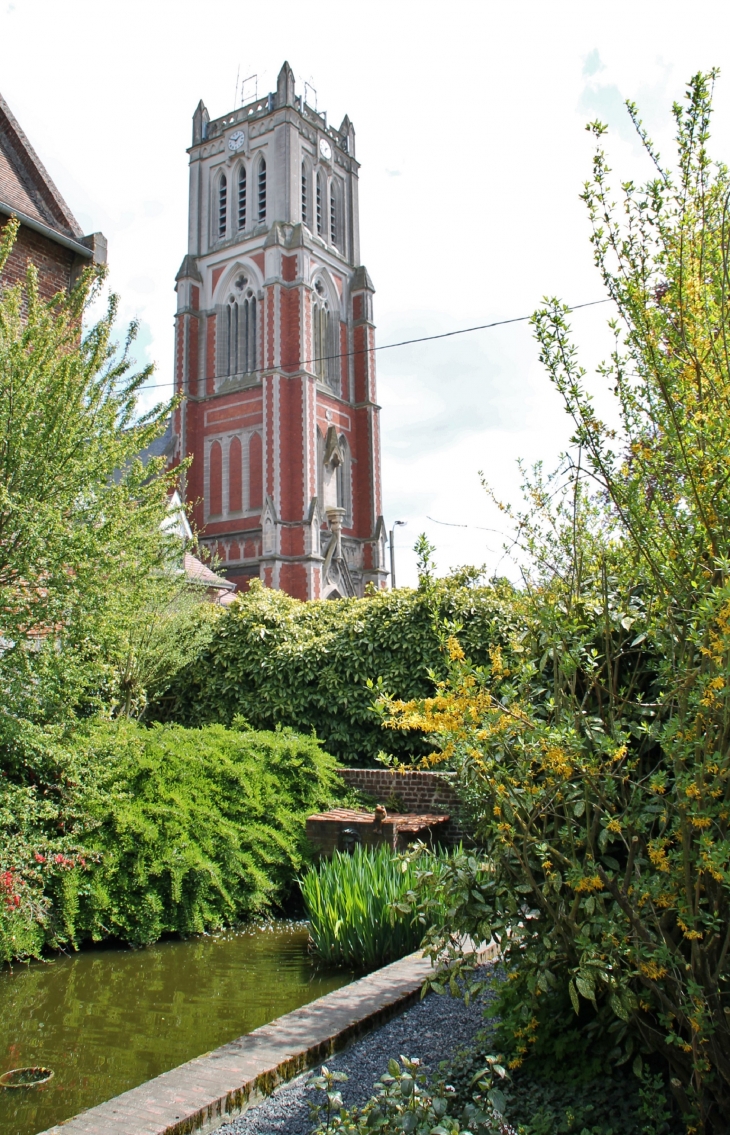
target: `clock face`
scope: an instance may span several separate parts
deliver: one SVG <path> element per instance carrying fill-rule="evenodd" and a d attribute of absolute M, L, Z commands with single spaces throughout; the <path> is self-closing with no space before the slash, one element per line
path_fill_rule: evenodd
<path fill-rule="evenodd" d="M 236 152 L 240 151 L 245 146 L 245 133 L 241 130 L 237 130 L 228 138 L 228 147 L 231 151 Z"/>
<path fill-rule="evenodd" d="M 319 146 L 320 152 L 323 158 L 327 160 L 331 160 L 332 155 L 332 151 L 329 143 L 324 139 L 320 139 Z"/>

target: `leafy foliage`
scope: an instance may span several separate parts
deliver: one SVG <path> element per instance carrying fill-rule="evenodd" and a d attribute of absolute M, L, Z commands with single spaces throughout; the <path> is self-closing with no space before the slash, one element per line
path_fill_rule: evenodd
<path fill-rule="evenodd" d="M 335 851 L 331 859 L 323 860 L 311 868 L 301 881 L 301 889 L 310 926 L 310 936 L 315 954 L 328 965 L 371 969 L 399 958 L 417 949 L 424 934 L 425 926 L 409 905 L 397 907 L 416 881 L 413 863 L 397 859 L 386 844 L 374 849 L 357 845 L 351 855 Z M 420 858 L 427 861 L 431 870 L 439 871 L 441 858 L 425 851 Z"/>
<path fill-rule="evenodd" d="M 433 1083 L 423 1070 L 418 1059 L 401 1056 L 399 1061 L 390 1059 L 387 1071 L 375 1085 L 376 1093 L 363 1107 L 346 1108 L 336 1085 L 348 1079 L 345 1073 L 333 1072 L 323 1065 L 320 1075 L 312 1079 L 307 1087 L 324 1093 L 326 1103 L 314 1103 L 310 1108 L 314 1120 L 317 1124 L 315 1135 L 326 1135 L 331 1132 L 355 1135 L 375 1130 L 387 1135 L 393 1135 L 397 1132 L 409 1132 L 415 1135 L 515 1135 L 500 1115 L 504 1105 L 504 1095 L 496 1085 L 505 1075 L 505 1070 L 494 1056 L 487 1057 L 487 1064 L 478 1072 L 472 1086 L 479 1086 L 465 1106 L 456 1102 L 454 1089 L 442 1081 Z"/>
<path fill-rule="evenodd" d="M 585 1135 L 678 1135 L 685 1130 L 676 1108 L 670 1106 L 668 1087 L 664 1079 L 646 1067 L 639 1079 L 629 1067 L 612 1068 L 601 1053 L 600 1034 L 595 1033 L 588 1042 L 582 1037 L 582 1049 L 561 1044 L 561 1035 L 567 1026 L 562 1006 L 551 1004 L 547 1010 L 552 1015 L 545 1028 L 542 1021 L 537 1042 L 527 1060 L 503 1082 L 504 1118 L 520 1135 Z M 479 1074 L 494 1046 L 503 1038 L 512 1046 L 514 1041 L 508 1028 L 500 1027 L 500 1018 L 506 1006 L 508 1014 L 517 983 L 500 981 L 497 999 L 489 1005 L 490 1025 L 469 1047 L 458 1049 L 439 1065 L 439 1077 L 454 1088 L 456 1109 L 470 1102 L 474 1079 Z"/>
<path fill-rule="evenodd" d="M 684 105 L 675 107 L 679 161 L 676 173 L 662 165 L 631 106 L 630 111 L 658 174 L 645 188 L 623 185 L 622 217 L 612 202 L 606 158 L 600 148 L 584 196 L 592 221 L 596 262 L 618 311 L 615 352 L 599 372 L 614 390 L 622 429 L 616 434 L 596 416 L 570 337 L 566 309 L 555 300 L 534 318 L 542 358 L 575 423 L 575 452 L 562 490 L 538 477 L 528 486 L 532 508 L 516 518 L 518 539 L 526 553 L 526 587 L 516 601 L 526 632 L 507 652 L 495 647 L 487 666 L 470 663 L 456 637 L 451 642 L 451 673 L 432 699 L 390 706 L 392 726 L 431 731 L 461 772 L 490 864 L 463 861 L 453 879 L 457 929 L 500 941 L 508 969 L 522 972 L 528 997 L 515 1063 L 530 1050 L 535 1006 L 558 990 L 567 993 L 578 1016 L 587 1008 L 613 1016 L 614 1059 L 628 1058 L 639 1068 L 647 1052 L 659 1052 L 671 1069 L 671 1086 L 690 1123 L 703 1130 L 723 1131 L 730 1108 L 730 557 L 730 396 L 728 274 L 730 176 L 724 165 L 713 165 L 707 152 L 712 76 L 694 76 Z M 434 933 L 433 956 L 453 945 Z"/>
<path fill-rule="evenodd" d="M 191 731 L 178 726 L 143 727 L 121 718 L 115 722 L 94 722 L 70 732 L 60 728 L 26 729 L 23 753 L 16 752 L 16 774 L 0 778 L 0 818 L 6 846 L 4 909 L 0 910 L 0 956 L 38 955 L 43 946 L 77 945 L 82 939 L 118 938 L 139 946 L 170 932 L 201 932 L 266 911 L 284 899 L 307 861 L 305 816 L 328 805 L 339 791 L 334 762 L 314 740 L 286 732 L 264 733 L 213 726 Z"/>
<path fill-rule="evenodd" d="M 180 569 L 182 546 L 169 525 L 168 498 L 177 474 L 165 472 L 163 458 L 144 463 L 136 456 L 163 432 L 170 407 L 161 405 L 141 417 L 138 412 L 139 391 L 150 375 L 150 367 L 134 373 L 130 350 L 137 329 L 133 324 L 121 351 L 115 346 L 116 297 L 110 298 L 105 315 L 85 330 L 84 321 L 91 305 L 100 298 L 104 270 L 88 268 L 74 289 L 44 302 L 39 296 L 37 270 L 30 263 L 25 283 L 5 288 L 0 296 L 0 689 L 0 744 L 15 720 L 56 721 L 98 710 L 141 714 L 149 695 L 163 690 L 174 670 L 196 654 L 208 632 L 196 616 L 201 597 L 191 592 Z M 18 223 L 12 219 L 0 233 L 0 269 L 8 258 L 17 233 Z M 151 650 L 150 635 L 164 642 L 164 650 Z"/>
<path fill-rule="evenodd" d="M 478 660 L 487 641 L 499 641 L 510 632 L 512 588 L 505 580 L 483 588 L 458 575 L 414 590 L 401 589 L 352 600 L 302 602 L 254 582 L 250 591 L 219 616 L 211 643 L 174 683 L 168 700 L 157 705 L 157 713 L 193 725 L 212 721 L 229 722 L 239 713 L 257 728 L 287 725 L 300 730 L 314 729 L 330 751 L 349 763 L 371 765 L 384 743 L 380 716 L 372 709 L 376 693 L 383 688 L 401 697 L 417 697 L 433 690 L 433 673 L 444 675 L 444 658 L 435 624 L 445 619 L 461 624 L 463 639 Z M 401 760 L 425 753 L 429 747 L 418 736 L 392 735 L 392 747 Z"/>

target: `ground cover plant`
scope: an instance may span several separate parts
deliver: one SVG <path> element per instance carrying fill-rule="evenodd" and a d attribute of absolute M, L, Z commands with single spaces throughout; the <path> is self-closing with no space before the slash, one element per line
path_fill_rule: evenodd
<path fill-rule="evenodd" d="M 305 816 L 326 806 L 339 794 L 334 761 L 315 740 L 284 731 L 267 733 L 211 726 L 196 731 L 177 726 L 144 727 L 123 718 L 114 722 L 93 722 L 72 732 L 37 728 L 26 733 L 23 752 L 15 751 L 17 773 L 0 777 L 0 816 L 6 860 L 0 916 L 0 959 L 39 955 L 43 947 L 76 946 L 83 940 L 113 937 L 140 946 L 171 932 L 186 934 L 205 931 L 270 911 L 286 899 L 308 859 Z"/>
<path fill-rule="evenodd" d="M 390 1059 L 387 1070 L 375 1085 L 375 1095 L 361 1107 L 345 1108 L 337 1084 L 348 1079 L 346 1074 L 322 1068 L 320 1074 L 309 1082 L 308 1088 L 322 1094 L 313 1100 L 310 1109 L 315 1125 L 312 1135 L 327 1135 L 332 1132 L 355 1135 L 375 1130 L 390 1135 L 400 1132 L 409 1132 L 413 1135 L 516 1135 L 503 1120 L 504 1096 L 499 1086 L 506 1073 L 496 1057 L 489 1056 L 477 1074 L 468 1100 L 464 1103 L 444 1080 L 429 1077 L 417 1059 L 401 1055 L 400 1060 Z"/>
<path fill-rule="evenodd" d="M 373 700 L 382 688 L 403 699 L 432 692 L 434 674 L 445 676 L 444 660 L 434 623 L 445 619 L 460 623 L 463 637 L 476 660 L 486 659 L 486 643 L 508 641 L 512 622 L 511 585 L 503 580 L 481 587 L 478 571 L 469 570 L 433 583 L 430 589 L 383 591 L 360 599 L 303 602 L 254 582 L 250 590 L 218 618 L 211 641 L 194 662 L 182 669 L 164 698 L 154 707 L 157 715 L 191 725 L 213 722 L 229 723 L 239 713 L 257 728 L 274 728 L 278 723 L 303 731 L 314 729 L 330 751 L 348 763 L 370 766 L 386 743 L 401 760 L 424 754 L 430 747 L 415 733 L 384 736 L 380 718 L 373 710 Z"/>
<path fill-rule="evenodd" d="M 598 374 L 615 392 L 619 429 L 606 427 L 594 410 L 571 339 L 567 309 L 554 300 L 533 321 L 543 361 L 575 423 L 574 447 L 557 478 L 528 478 L 529 509 L 515 518 L 526 585 L 515 599 L 525 630 L 506 650 L 495 644 L 488 665 L 474 666 L 455 634 L 448 643 L 452 671 L 433 698 L 388 706 L 392 726 L 431 731 L 444 759 L 457 767 L 485 852 L 453 864 L 432 892 L 426 879 L 422 899 L 450 905 L 449 935 L 432 933 L 433 954 L 455 950 L 453 932 L 499 940 L 507 968 L 522 988 L 510 1016 L 513 1068 L 526 1059 L 540 1032 L 540 1006 L 554 995 L 569 1003 L 582 1034 L 612 1037 L 611 1060 L 626 1061 L 641 1074 L 646 1061 L 659 1057 L 690 1130 L 723 1133 L 730 1113 L 730 562 L 730 417 L 728 169 L 707 154 L 713 75 L 694 76 L 684 104 L 676 106 L 677 168 L 661 163 L 633 108 L 629 108 L 656 175 L 644 187 L 624 183 L 621 206 L 614 206 L 600 123 L 591 127 L 599 140 L 593 175 L 583 194 L 592 223 L 595 258 L 615 307 L 615 350 Z"/>
<path fill-rule="evenodd" d="M 309 924 L 312 949 L 317 958 L 327 965 L 360 969 L 372 969 L 407 955 L 418 948 L 426 928 L 410 905 L 403 905 L 403 900 L 415 884 L 416 868 L 412 862 L 399 860 L 387 844 L 372 849 L 357 844 L 352 854 L 335 851 L 331 859 L 322 859 L 310 868 L 301 881 L 301 891 Z M 438 872 L 442 859 L 440 855 L 422 851 L 419 868 Z M 433 911 L 434 918 L 441 912 Z"/>

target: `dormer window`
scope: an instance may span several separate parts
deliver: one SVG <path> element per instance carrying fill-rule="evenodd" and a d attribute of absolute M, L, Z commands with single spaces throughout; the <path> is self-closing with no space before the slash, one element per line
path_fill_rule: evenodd
<path fill-rule="evenodd" d="M 239 170 L 238 187 L 238 230 L 244 230 L 246 226 L 247 212 L 247 175 L 245 166 L 242 165 Z"/>
<path fill-rule="evenodd" d="M 259 222 L 266 220 L 266 199 L 267 193 L 266 170 L 266 163 L 264 158 L 261 158 L 258 175 L 258 218 Z"/>
<path fill-rule="evenodd" d="M 225 174 L 222 174 L 219 182 L 218 201 L 218 234 L 219 238 L 224 238 L 226 234 L 227 222 L 227 180 Z"/>

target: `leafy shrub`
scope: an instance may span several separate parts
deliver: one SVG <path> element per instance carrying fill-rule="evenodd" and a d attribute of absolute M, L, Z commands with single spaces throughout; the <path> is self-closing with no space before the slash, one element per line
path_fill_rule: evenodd
<path fill-rule="evenodd" d="M 336 1085 L 348 1079 L 345 1073 L 331 1072 L 323 1065 L 320 1075 L 312 1079 L 307 1086 L 324 1094 L 326 1103 L 316 1102 L 309 1108 L 316 1125 L 315 1135 L 327 1135 L 331 1132 L 341 1132 L 345 1135 L 362 1135 L 375 1129 L 386 1135 L 409 1131 L 413 1135 L 515 1135 L 500 1116 L 504 1105 L 504 1095 L 495 1084 L 506 1074 L 497 1059 L 490 1056 L 477 1075 L 478 1089 L 464 1106 L 456 1099 L 453 1089 L 442 1081 L 434 1082 L 426 1075 L 418 1060 L 400 1056 L 400 1063 L 392 1058 L 388 1064 L 388 1070 L 375 1085 L 376 1094 L 361 1107 L 346 1108 Z"/>
<path fill-rule="evenodd" d="M 569 1133 L 595 1135 L 680 1135 L 685 1130 L 676 1108 L 668 1102 L 669 1091 L 663 1079 L 645 1068 L 639 1078 L 629 1067 L 613 1068 L 595 1060 L 590 1048 L 571 1051 L 560 1060 L 549 1049 L 551 1029 L 543 1032 L 543 1051 L 532 1053 L 522 1066 L 512 1072 L 502 1085 L 504 1119 L 521 1135 L 565 1135 Z M 500 1031 L 497 1017 L 497 1031 L 485 1030 L 469 1048 L 458 1049 L 439 1065 L 439 1077 L 454 1088 L 454 1112 L 471 1101 L 474 1083 L 495 1045 L 499 1048 Z M 500 996 L 488 1011 L 499 1014 L 503 1003 Z M 555 1019 L 558 1033 L 562 1032 L 564 1017 L 559 1011 Z"/>
<path fill-rule="evenodd" d="M 190 725 L 231 721 L 239 713 L 256 728 L 272 728 L 280 723 L 305 732 L 314 729 L 330 751 L 349 763 L 371 764 L 385 743 L 380 720 L 372 705 L 379 688 L 408 699 L 429 693 L 433 689 L 432 671 L 444 676 L 444 660 L 434 623 L 446 619 L 460 623 L 463 637 L 476 660 L 486 659 L 485 644 L 504 640 L 510 633 L 512 588 L 504 580 L 487 587 L 475 586 L 475 573 L 464 572 L 420 590 L 401 589 L 352 600 L 302 602 L 254 582 L 250 591 L 219 616 L 212 642 L 175 682 L 168 697 L 156 707 L 157 714 Z M 415 735 L 390 735 L 393 752 L 404 759 L 427 752 L 429 747 Z"/>
<path fill-rule="evenodd" d="M 726 1132 L 730 1103 L 730 482 L 726 469 L 730 443 L 727 279 L 729 170 L 707 154 L 713 76 L 696 75 L 689 85 L 686 106 L 675 105 L 678 147 L 677 171 L 663 166 L 630 107 L 657 176 L 642 189 L 625 182 L 622 212 L 614 207 L 606 157 L 599 147 L 585 197 L 593 227 L 594 256 L 618 313 L 615 351 L 599 372 L 615 392 L 621 435 L 598 419 L 572 344 L 567 309 L 556 300 L 534 318 L 541 356 L 575 423 L 574 450 L 558 483 L 536 478 L 530 486 L 530 507 L 517 521 L 529 585 L 520 596 L 526 634 L 506 652 L 494 647 L 488 666 L 470 665 L 458 640 L 451 640 L 452 673 L 433 698 L 392 707 L 392 724 L 434 733 L 446 758 L 458 766 L 492 870 L 465 864 L 451 876 L 455 917 L 447 929 L 500 940 L 508 970 L 522 971 L 527 995 L 516 1061 L 530 1050 L 535 1007 L 555 990 L 569 997 L 579 1025 L 585 1006 L 614 1017 L 615 1060 L 658 1053 L 668 1066 L 671 1089 L 697 1131 Z M 432 937 L 434 956 L 447 944 L 445 932 Z"/>
<path fill-rule="evenodd" d="M 0 914 L 0 945 L 4 958 L 25 954 L 37 955 L 44 944 L 53 946 L 112 936 L 137 945 L 150 943 L 166 932 L 195 933 L 251 917 L 283 901 L 306 862 L 305 816 L 328 805 L 339 793 L 334 761 L 315 740 L 284 731 L 268 733 L 209 726 L 199 730 L 159 725 L 146 729 L 128 720 L 92 724 L 69 733 L 47 730 L 26 731 L 23 753 L 16 752 L 12 775 L 0 777 L 0 814 L 4 889 Z"/>
<path fill-rule="evenodd" d="M 335 851 L 331 859 L 323 859 L 311 868 L 301 881 L 301 889 L 309 922 L 312 945 L 317 956 L 328 965 L 371 969 L 404 956 L 418 948 L 426 927 L 408 904 L 403 908 L 403 899 L 414 885 L 416 873 L 414 865 L 396 858 L 391 849 L 383 844 L 375 850 L 357 845 L 351 855 Z M 438 870 L 440 860 L 432 854 L 422 853 L 421 860 L 427 862 L 431 870 Z"/>

